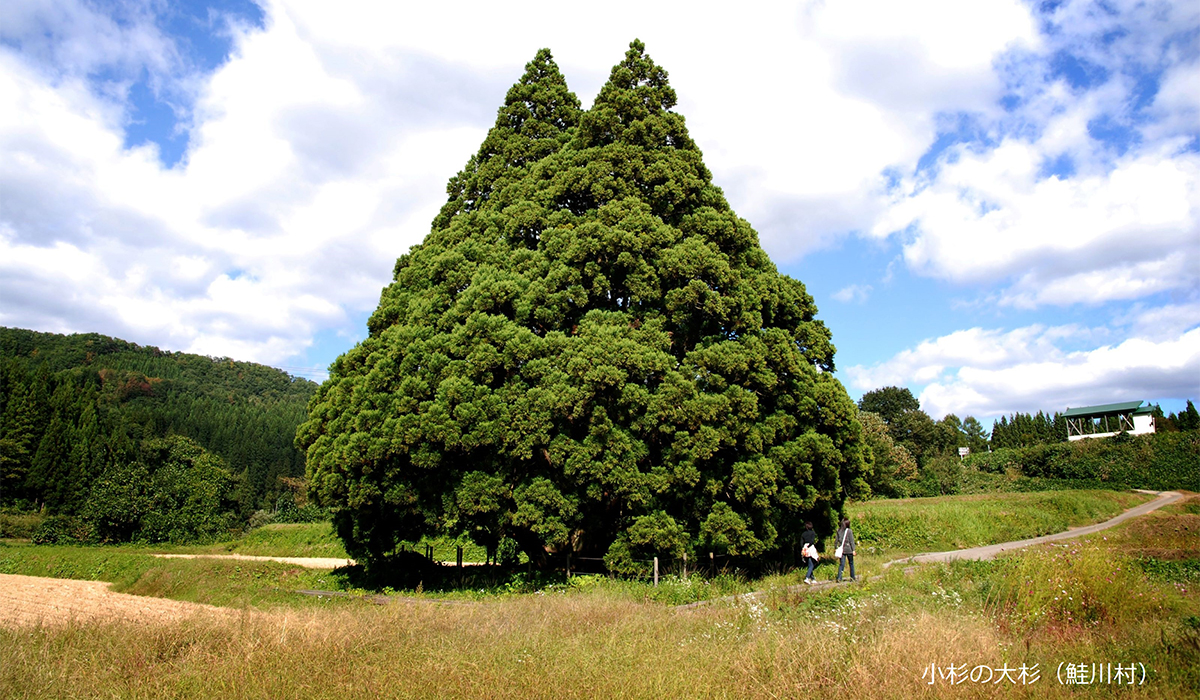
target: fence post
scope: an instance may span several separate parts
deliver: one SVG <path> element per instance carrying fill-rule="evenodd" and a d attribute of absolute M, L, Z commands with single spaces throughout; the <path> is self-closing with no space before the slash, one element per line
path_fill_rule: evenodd
<path fill-rule="evenodd" d="M 687 578 L 687 556 L 686 551 L 683 555 L 683 562 L 682 577 L 685 581 Z"/>
<path fill-rule="evenodd" d="M 461 570 L 463 567 L 463 548 L 460 544 L 457 547 L 457 567 Z"/>
<path fill-rule="evenodd" d="M 653 560 L 653 568 L 654 586 L 657 587 L 659 578 L 659 561 L 656 555 Z"/>

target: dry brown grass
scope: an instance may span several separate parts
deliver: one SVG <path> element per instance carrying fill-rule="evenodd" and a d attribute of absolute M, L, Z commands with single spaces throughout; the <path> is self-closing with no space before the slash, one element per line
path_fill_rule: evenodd
<path fill-rule="evenodd" d="M 391 605 L 240 616 L 232 625 L 197 618 L 145 629 L 115 623 L 0 631 L 0 696 L 27 698 L 57 697 L 390 698 L 462 697 L 481 698 L 704 697 L 784 698 L 833 694 L 856 698 L 1067 697 L 1072 688 L 1057 685 L 1047 667 L 1067 655 L 1086 653 L 1085 645 L 1040 636 L 1026 644 L 1000 632 L 994 623 L 977 613 L 957 611 L 918 611 L 901 614 L 870 603 L 829 616 L 791 616 L 715 607 L 679 614 L 659 606 L 616 601 L 600 596 L 534 596 L 471 606 Z M 931 663 L 1001 664 L 1042 663 L 1042 680 L 1032 686 L 927 683 L 921 672 Z M 1140 697 L 1179 697 L 1177 689 L 1161 682 L 1137 689 Z M 1101 696 L 1129 689 L 1099 689 Z M 846 629 L 833 629 L 829 621 L 838 620 Z"/>

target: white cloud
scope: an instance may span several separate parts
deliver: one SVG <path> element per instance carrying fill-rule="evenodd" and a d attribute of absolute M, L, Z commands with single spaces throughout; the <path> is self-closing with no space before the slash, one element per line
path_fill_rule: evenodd
<path fill-rule="evenodd" d="M 50 4 L 8 3 L 0 15 L 7 46 L 0 46 L 0 264 L 4 323 L 57 330 L 99 330 L 143 342 L 276 362 L 302 351 L 319 329 L 334 329 L 373 305 L 397 255 L 424 236 L 447 180 L 477 147 L 507 89 L 536 50 L 549 42 L 572 85 L 587 103 L 634 36 L 645 40 L 653 57 L 670 70 L 694 133 L 743 214 L 765 223 L 764 241 L 783 258 L 821 244 L 829 234 L 869 222 L 882 167 L 917 158 L 932 134 L 932 110 L 986 105 L 999 90 L 989 64 L 1006 46 L 1035 37 L 1027 10 L 1013 0 L 988 0 L 967 13 L 946 2 L 915 3 L 898 14 L 890 3 L 763 5 L 720 16 L 631 2 L 582 21 L 573 13 L 479 3 L 471 7 L 366 3 L 267 2 L 265 29 L 231 26 L 234 54 L 210 76 L 193 76 L 170 39 L 157 29 L 150 5 L 121 6 L 112 18 L 88 5 L 63 1 Z M 86 77 L 109 68 L 126 77 L 146 68 L 163 90 L 188 90 L 194 104 L 188 150 L 179 166 L 164 170 L 154 147 L 122 148 L 130 110 L 123 102 L 130 78 L 100 84 Z M 878 72 L 864 70 L 883 45 L 889 56 Z M 850 12 L 877 19 L 872 25 L 849 21 Z"/>
<path fill-rule="evenodd" d="M 1012 51 L 998 67 L 1019 103 L 1010 114 L 979 114 L 977 127 L 987 135 L 942 150 L 933 168 L 905 176 L 869 230 L 875 238 L 897 237 L 903 245 L 906 264 L 917 273 L 979 288 L 1001 287 L 991 298 L 1002 305 L 1028 309 L 1046 305 L 1096 304 L 1110 301 L 1144 299 L 1164 291 L 1187 292 L 1200 288 L 1200 155 L 1185 145 L 1200 134 L 1200 86 L 1193 34 L 1200 29 L 1200 7 L 1192 3 L 1157 3 L 1152 11 L 1144 3 L 1119 1 L 1102 6 L 1084 1 L 1066 1 L 1044 17 L 1052 31 L 1041 35 L 1041 46 Z M 1066 172 L 1046 172 L 1049 163 L 1066 163 Z M 1154 99 L 1141 113 L 1137 105 L 1146 93 Z M 1062 75 L 1055 74 L 1061 62 L 1075 64 Z M 1154 91 L 1161 70 L 1161 87 Z"/>
<path fill-rule="evenodd" d="M 180 58 L 172 41 L 161 33 L 148 6 L 134 2 L 109 6 L 114 15 L 105 14 L 91 3 L 74 0 L 8 0 L 0 5 L 0 40 L 20 44 L 23 53 L 53 74 L 79 76 L 116 66 L 124 73 L 146 68 L 158 76 L 178 70 Z"/>
<path fill-rule="evenodd" d="M 1009 331 L 974 329 L 960 331 L 922 343 L 872 367 L 851 367 L 846 371 L 854 387 L 866 390 L 888 385 L 924 386 L 918 397 L 924 410 L 937 419 L 947 414 L 993 416 L 1015 412 L 1032 412 L 1128 400 L 1145 400 L 1193 398 L 1200 393 L 1200 327 L 1162 340 L 1135 337 L 1085 350 L 1066 350 L 1061 346 L 1101 337 L 1103 333 L 1073 326 L 1047 327 L 1034 325 Z M 1180 310 L 1185 316 L 1195 311 Z"/>
<path fill-rule="evenodd" d="M 1155 308 L 1136 307 L 1126 316 L 1116 319 L 1116 323 L 1131 324 L 1133 336 L 1156 341 L 1167 340 L 1178 337 L 1200 325 L 1200 300 L 1174 304 L 1169 304 Z"/>
<path fill-rule="evenodd" d="M 867 285 L 851 284 L 839 290 L 831 295 L 833 299 L 846 303 L 855 302 L 861 304 L 866 302 L 873 288 L 871 285 Z"/>
<path fill-rule="evenodd" d="M 1117 299 L 1136 299 L 1165 290 L 1195 287 L 1200 281 L 1200 156 L 1154 153 L 1122 160 L 1111 172 L 1067 178 L 1041 178 L 1038 172 L 1048 150 L 1037 145 L 1008 139 L 997 148 L 981 155 L 961 147 L 957 161 L 944 164 L 935 179 L 898 198 L 872 232 L 878 236 L 915 227 L 915 235 L 904 247 L 905 262 L 920 273 L 961 282 L 992 282 L 1013 277 L 1012 286 L 1000 296 L 1002 303 L 1025 307 L 1049 304 L 1097 303 Z"/>
<path fill-rule="evenodd" d="M 691 131 L 736 210 L 755 225 L 775 259 L 791 260 L 854 230 L 904 241 L 904 263 L 923 274 L 990 289 L 997 303 L 1020 308 L 1132 298 L 1197 287 L 1199 160 L 1178 150 L 1196 113 L 1194 57 L 1171 59 L 1140 146 L 1113 157 L 1089 136 L 1088 122 L 1128 101 L 1131 87 L 1123 77 L 1085 94 L 1045 75 L 1047 56 L 1069 44 L 1085 54 L 1108 21 L 1071 2 L 1054 12 L 1055 36 L 1042 35 L 1030 7 L 1018 0 L 766 3 L 712 13 L 630 1 L 611 4 L 599 16 L 531 3 L 454 5 L 267 1 L 265 29 L 232 26 L 233 56 L 211 75 L 194 75 L 144 4 L 122 4 L 120 22 L 83 3 L 5 3 L 0 10 L 0 299 L 0 322 L 52 330 L 98 330 L 142 342 L 278 363 L 300 352 L 322 331 L 345 332 L 348 316 L 371 309 L 396 257 L 424 237 L 448 179 L 476 149 L 509 87 L 538 48 L 548 44 L 586 106 L 634 36 L 670 71 Z M 164 169 L 153 147 L 123 149 L 128 74 L 145 69 L 169 91 L 189 94 L 190 148 L 177 168 Z M 1163 40 L 1166 25 L 1193 21 L 1174 6 L 1166 21 L 1145 20 L 1112 50 L 1086 54 L 1113 67 Z M 918 160 L 961 114 L 985 136 L 944 150 L 936 168 L 918 171 Z M 1041 175 L 1044 160 L 1066 154 L 1078 168 L 1069 178 Z M 866 303 L 870 285 L 848 285 L 833 298 Z M 997 106 L 1000 96 L 1016 90 L 1025 102 L 1014 114 Z M 125 78 L 106 85 L 86 77 L 114 65 Z"/>

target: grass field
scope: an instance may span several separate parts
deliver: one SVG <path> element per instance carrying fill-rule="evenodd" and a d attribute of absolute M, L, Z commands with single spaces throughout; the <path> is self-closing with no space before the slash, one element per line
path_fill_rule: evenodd
<path fill-rule="evenodd" d="M 1129 508 L 1152 499 L 1150 495 L 1127 491 L 1076 490 L 1026 493 L 1012 493 L 869 501 L 850 504 L 848 510 L 860 553 L 869 554 L 905 554 L 960 549 L 1045 535 L 1108 519 Z"/>
<path fill-rule="evenodd" d="M 1192 698 L 1200 688 L 1200 565 L 1200 498 L 1076 541 L 1040 546 L 992 561 L 896 567 L 866 583 L 790 592 L 779 577 L 762 582 L 772 589 L 761 605 L 730 604 L 680 611 L 648 600 L 629 584 L 611 585 L 596 577 L 531 595 L 508 595 L 462 605 L 369 605 L 355 600 L 324 607 L 307 604 L 283 606 L 224 625 L 198 620 L 147 627 L 101 624 L 0 631 L 0 697 L 200 697 L 255 698 L 434 697 L 562 698 L 589 697 L 784 697 L 925 698 L 1097 697 Z M 1130 665 L 1147 670 L 1144 684 L 1061 684 L 1056 677 L 1064 664 Z M 78 559 L 78 571 L 129 579 L 146 563 L 131 553 L 129 560 Z M 1034 684 L 971 681 L 969 672 L 1024 666 L 1038 672 Z M 220 580 L 229 569 L 187 569 L 178 574 Z M 19 547 L 0 548 L 0 561 Z"/>
<path fill-rule="evenodd" d="M 348 558 L 347 553 L 328 522 L 297 524 L 270 524 L 250 530 L 243 535 L 229 541 L 207 545 L 177 546 L 165 545 L 149 546 L 150 550 L 174 553 L 236 553 L 245 555 L 332 558 Z M 424 554 L 426 544 L 433 546 L 434 558 L 439 561 L 456 561 L 457 546 L 463 546 L 465 562 L 483 562 L 487 555 L 486 550 L 467 539 L 433 538 L 404 544 L 409 549 Z"/>
<path fill-rule="evenodd" d="M 151 552 L 342 558 L 347 556 L 328 523 L 274 524 L 257 528 L 229 542 L 197 546 L 36 546 L 14 542 L 0 548 L 0 572 L 114 582 L 114 590 L 222 605 L 276 606 L 289 604 L 290 591 L 302 588 L 345 591 L 361 584 L 349 573 L 319 575 L 285 564 L 207 560 L 163 560 L 149 556 Z M 1089 490 L 956 496 L 852 503 L 848 508 L 860 545 L 856 563 L 860 576 L 880 573 L 883 563 L 906 554 L 953 549 L 1025 538 L 1101 521 L 1151 497 L 1139 493 Z M 746 592 L 762 586 L 785 586 L 800 583 L 799 572 L 782 572 L 751 582 L 734 571 L 707 577 L 685 577 L 665 570 L 657 588 L 644 581 L 623 581 L 594 576 L 577 576 L 568 581 L 560 575 L 470 568 L 463 579 L 452 576 L 442 584 L 431 583 L 405 595 L 480 601 L 500 596 L 599 588 L 624 599 L 680 604 Z M 438 561 L 455 561 L 457 540 L 429 540 Z M 837 572 L 827 557 L 815 573 L 819 580 L 832 580 Z M 479 547 L 465 545 L 464 561 L 482 561 L 487 554 Z M 422 553 L 426 541 L 409 546 Z M 833 551 L 832 538 L 828 538 L 826 552 Z"/>
<path fill-rule="evenodd" d="M 253 562 L 211 559 L 160 559 L 133 547 L 72 546 L 58 545 L 39 546 L 26 543 L 0 542 L 0 573 L 110 582 L 114 591 L 239 608 L 303 607 L 328 604 L 328 600 L 296 595 L 298 589 L 345 590 L 350 588 L 345 576 L 274 562 Z"/>

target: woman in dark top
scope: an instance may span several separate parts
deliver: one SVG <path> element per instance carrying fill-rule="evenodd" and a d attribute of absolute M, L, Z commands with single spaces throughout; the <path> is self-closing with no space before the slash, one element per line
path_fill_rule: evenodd
<path fill-rule="evenodd" d="M 854 562 L 854 549 L 855 545 L 854 536 L 850 526 L 848 517 L 842 519 L 842 521 L 836 535 L 836 544 L 842 548 L 842 555 L 839 562 L 838 574 L 836 578 L 837 582 L 841 582 L 843 571 L 848 558 L 849 562 L 850 575 L 851 581 L 856 581 Z"/>
<path fill-rule="evenodd" d="M 815 582 L 813 575 L 817 559 L 815 544 L 816 540 L 816 535 L 811 522 L 805 522 L 806 529 L 802 536 L 802 555 L 807 565 L 807 573 L 805 577 L 805 583 L 811 584 Z"/>

